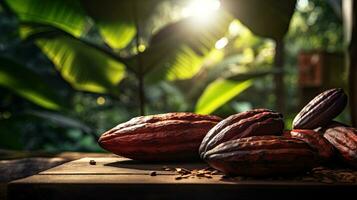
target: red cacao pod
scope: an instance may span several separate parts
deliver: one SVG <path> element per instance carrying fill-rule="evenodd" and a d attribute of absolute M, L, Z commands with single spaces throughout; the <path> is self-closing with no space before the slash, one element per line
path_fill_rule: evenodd
<path fill-rule="evenodd" d="M 293 121 L 293 129 L 313 129 L 327 125 L 330 121 L 343 111 L 347 103 L 347 97 L 342 88 L 336 88 L 325 91 L 317 96 L 306 105 L 296 116 Z"/>
<path fill-rule="evenodd" d="M 324 133 L 324 137 L 335 147 L 344 161 L 352 166 L 356 167 L 357 169 L 357 128 L 342 126 L 338 124 L 333 124 L 329 126 L 328 126 L 325 131 Z"/>
<path fill-rule="evenodd" d="M 335 154 L 335 151 L 333 146 L 324 138 L 322 133 L 316 131 L 305 129 L 294 129 L 290 131 L 284 131 L 284 132 L 283 136 L 296 138 L 301 140 L 307 143 L 310 147 L 316 151 L 318 155 L 321 162 L 326 162 L 332 159 Z"/>
<path fill-rule="evenodd" d="M 190 113 L 170 113 L 166 114 L 162 114 L 147 116 L 136 117 L 127 122 L 120 124 L 106 132 L 102 134 L 98 142 L 101 147 L 118 155 L 138 160 L 149 161 L 156 161 L 187 160 L 198 159 L 198 148 L 203 138 L 209 130 L 221 120 L 220 118 L 215 116 L 201 115 Z"/>
<path fill-rule="evenodd" d="M 242 138 L 225 142 L 206 152 L 205 153 L 205 160 L 213 167 L 229 175 L 257 176 L 288 175 L 304 172 L 312 169 L 317 163 L 315 151 L 308 146 L 304 141 L 295 138 L 279 136 L 252 136 L 250 137 Z"/>
<path fill-rule="evenodd" d="M 284 125 L 282 115 L 267 109 L 256 109 L 254 110 L 248 111 L 233 115 L 225 119 L 220 122 L 209 131 L 203 140 L 201 144 L 199 152 L 202 158 L 204 158 L 204 154 L 218 145 L 224 142 L 244 137 L 263 135 L 281 135 L 283 130 Z"/>

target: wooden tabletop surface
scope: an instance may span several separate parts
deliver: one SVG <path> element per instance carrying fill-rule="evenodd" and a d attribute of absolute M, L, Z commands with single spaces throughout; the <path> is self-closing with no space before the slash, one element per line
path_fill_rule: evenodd
<path fill-rule="evenodd" d="M 120 157 L 87 157 L 58 166 L 42 172 L 36 175 L 14 181 L 9 184 L 8 189 L 8 199 L 15 199 L 118 199 L 254 199 L 270 197 L 276 199 L 299 199 L 309 197 L 321 197 L 322 195 L 330 198 L 341 197 L 348 195 L 355 195 L 357 188 L 357 181 L 347 182 L 318 181 L 307 176 L 300 178 L 293 177 L 285 178 L 280 177 L 259 179 L 244 177 L 236 177 L 234 178 L 226 177 L 208 168 L 205 163 L 143 163 Z M 213 173 L 203 177 L 199 170 Z M 179 175 L 182 170 L 188 171 L 188 175 Z M 96 163 L 90 164 L 91 159 Z"/>

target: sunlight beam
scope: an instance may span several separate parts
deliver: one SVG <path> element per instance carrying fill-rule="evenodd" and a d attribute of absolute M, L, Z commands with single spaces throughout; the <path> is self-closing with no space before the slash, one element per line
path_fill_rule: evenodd
<path fill-rule="evenodd" d="M 188 17 L 192 16 L 198 20 L 204 22 L 210 20 L 212 16 L 211 15 L 220 8 L 220 1 L 218 0 L 192 0 L 186 7 L 182 9 L 182 13 L 181 13 L 183 17 Z"/>

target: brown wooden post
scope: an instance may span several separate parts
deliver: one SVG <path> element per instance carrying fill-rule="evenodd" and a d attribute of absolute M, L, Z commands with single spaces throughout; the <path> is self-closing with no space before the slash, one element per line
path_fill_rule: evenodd
<path fill-rule="evenodd" d="M 355 25 L 353 29 L 354 29 L 351 43 L 349 47 L 349 57 L 350 61 L 349 72 L 349 100 L 351 112 L 351 118 L 352 124 L 355 128 L 357 125 L 357 33 Z"/>
<path fill-rule="evenodd" d="M 275 91 L 274 91 L 276 99 L 275 104 L 276 102 L 275 109 L 279 112 L 284 113 L 285 111 L 285 95 L 284 74 L 284 70 L 283 72 L 284 64 L 284 43 L 282 38 L 280 38 L 275 40 L 276 45 L 275 47 L 274 66 L 275 68 L 279 73 L 274 74 Z"/>

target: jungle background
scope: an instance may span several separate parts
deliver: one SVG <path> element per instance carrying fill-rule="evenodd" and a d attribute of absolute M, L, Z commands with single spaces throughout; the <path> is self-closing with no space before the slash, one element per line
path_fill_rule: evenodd
<path fill-rule="evenodd" d="M 322 52 L 327 54 L 342 55 L 346 49 L 343 30 L 341 1 L 313 0 L 283 1 L 277 1 L 288 14 L 287 20 L 281 20 L 287 25 L 288 29 L 278 27 L 279 18 L 262 25 L 277 31 L 263 32 L 237 13 L 224 11 L 224 5 L 216 1 L 174 1 L 170 0 L 130 1 L 78 1 L 2 0 L 0 6 L 0 149 L 55 152 L 68 151 L 102 151 L 96 142 L 99 135 L 106 130 L 133 117 L 145 114 L 186 111 L 207 114 L 215 114 L 223 117 L 254 108 L 266 107 L 284 113 L 286 128 L 291 128 L 292 120 L 309 96 L 299 82 L 299 64 L 298 59 L 301 52 Z M 334 63 L 338 71 L 336 87 L 347 87 L 347 74 L 343 58 Z M 337 120 L 350 124 L 350 116 L 347 109 Z M 283 61 L 276 58 L 278 40 L 284 47 L 280 55 Z M 266 4 L 251 0 L 258 10 L 267 9 Z M 290 17 L 288 6 L 293 8 Z M 282 15 L 286 13 L 274 12 Z"/>

